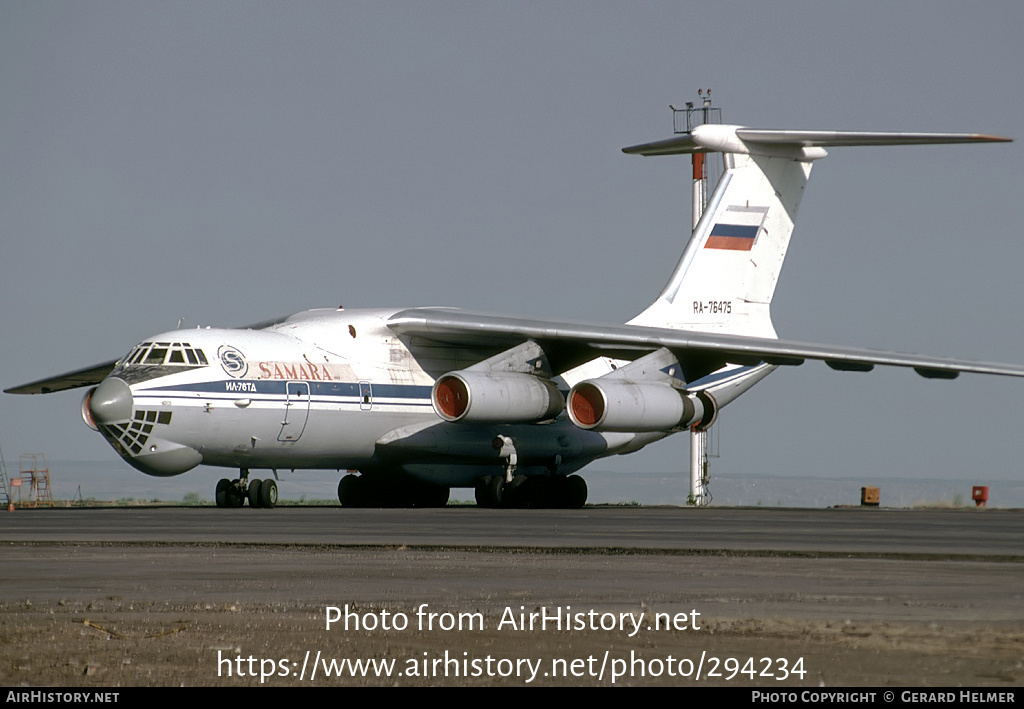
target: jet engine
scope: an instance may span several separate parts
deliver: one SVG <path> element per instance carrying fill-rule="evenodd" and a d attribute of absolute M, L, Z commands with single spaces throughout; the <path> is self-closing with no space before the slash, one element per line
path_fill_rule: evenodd
<path fill-rule="evenodd" d="M 713 397 L 704 391 L 688 392 L 660 382 L 638 382 L 622 379 L 598 379 L 577 382 L 568 395 L 568 414 L 574 425 L 587 430 L 625 432 L 663 431 L 695 427 L 703 431 L 713 423 L 717 415 L 718 407 Z"/>
<path fill-rule="evenodd" d="M 445 374 L 436 381 L 432 391 L 431 398 L 434 410 L 443 419 L 450 422 L 504 423 L 536 422 L 555 418 L 565 407 L 564 400 L 553 381 L 529 374 L 512 372 L 480 372 L 464 370 Z"/>
<path fill-rule="evenodd" d="M 90 404 L 92 397 L 96 390 L 96 387 L 91 387 L 83 397 L 81 404 L 81 413 L 83 420 L 88 427 L 94 431 L 99 431 L 99 428 L 94 419 L 89 409 Z"/>

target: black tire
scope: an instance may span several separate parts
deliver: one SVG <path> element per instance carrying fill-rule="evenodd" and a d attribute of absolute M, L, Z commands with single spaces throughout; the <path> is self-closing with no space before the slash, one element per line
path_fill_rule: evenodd
<path fill-rule="evenodd" d="M 259 479 L 250 481 L 247 493 L 248 500 L 250 508 L 257 508 L 262 506 L 260 502 L 260 490 L 263 482 Z"/>
<path fill-rule="evenodd" d="M 231 481 L 228 479 L 222 479 L 217 482 L 215 497 L 216 506 L 219 508 L 223 508 L 227 507 L 227 490 L 231 485 Z"/>
<path fill-rule="evenodd" d="M 503 506 L 510 508 L 527 508 L 532 506 L 531 485 L 527 477 L 523 475 L 515 475 L 511 482 L 506 482 L 501 491 Z"/>
<path fill-rule="evenodd" d="M 559 480 L 558 491 L 558 506 L 565 509 L 580 509 L 585 505 L 588 494 L 588 489 L 585 480 L 576 474 Z"/>
<path fill-rule="evenodd" d="M 498 508 L 502 506 L 503 502 L 503 493 L 505 485 L 505 479 L 501 476 L 487 476 L 478 481 L 475 491 L 476 502 L 479 507 L 488 508 Z"/>
<path fill-rule="evenodd" d="M 263 480 L 260 486 L 259 499 L 260 507 L 270 509 L 275 508 L 278 500 L 278 489 L 275 481 L 271 479 Z"/>
<path fill-rule="evenodd" d="M 339 482 L 338 487 L 338 497 L 340 504 L 344 507 L 354 508 L 363 506 L 363 486 L 359 476 L 352 474 L 344 476 Z"/>
<path fill-rule="evenodd" d="M 231 481 L 225 492 L 226 507 L 231 508 L 239 508 L 243 506 L 246 498 L 245 491 L 242 489 L 240 480 L 235 480 Z"/>
<path fill-rule="evenodd" d="M 429 483 L 422 483 L 417 485 L 414 491 L 414 506 L 418 508 L 439 508 L 447 506 L 450 495 L 450 488 Z"/>
<path fill-rule="evenodd" d="M 524 485 L 524 494 L 528 501 L 530 507 L 541 509 L 547 509 L 557 506 L 554 499 L 556 487 L 556 479 L 545 476 L 529 477 Z"/>
<path fill-rule="evenodd" d="M 484 508 L 489 507 L 486 481 L 489 479 L 485 477 L 479 479 L 476 484 L 474 492 L 475 500 L 478 507 Z"/>

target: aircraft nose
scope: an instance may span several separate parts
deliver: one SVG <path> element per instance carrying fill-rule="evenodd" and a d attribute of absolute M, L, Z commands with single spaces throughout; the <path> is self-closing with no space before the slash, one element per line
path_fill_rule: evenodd
<path fill-rule="evenodd" d="M 102 381 L 93 393 L 88 405 L 89 411 L 93 419 L 98 423 L 106 424 L 129 419 L 132 413 L 133 405 L 133 397 L 129 386 L 121 378 L 109 377 Z"/>

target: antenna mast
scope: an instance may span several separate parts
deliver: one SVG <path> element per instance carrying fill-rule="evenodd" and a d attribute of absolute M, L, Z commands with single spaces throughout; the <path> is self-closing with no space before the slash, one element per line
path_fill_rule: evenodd
<path fill-rule="evenodd" d="M 709 429 L 700 431 L 693 427 L 690 432 L 690 486 L 687 505 L 704 506 L 710 503 L 708 459 Z M 709 166 L 717 179 L 725 167 L 718 154 L 708 154 L 701 152 L 692 152 L 692 218 L 691 231 L 696 228 L 708 200 Z M 680 109 L 672 104 L 674 133 L 689 133 L 697 126 L 705 124 L 721 124 L 721 109 L 712 107 L 710 89 L 698 89 L 698 95 L 701 106 L 695 106 L 693 102 L 686 102 L 686 109 Z"/>

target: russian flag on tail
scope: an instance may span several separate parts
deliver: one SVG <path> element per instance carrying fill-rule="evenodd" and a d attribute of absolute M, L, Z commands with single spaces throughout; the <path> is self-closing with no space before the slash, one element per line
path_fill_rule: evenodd
<path fill-rule="evenodd" d="M 721 220 L 714 225 L 703 248 L 742 251 L 748 251 L 752 249 L 768 211 L 767 207 L 728 206 L 722 215 Z"/>

